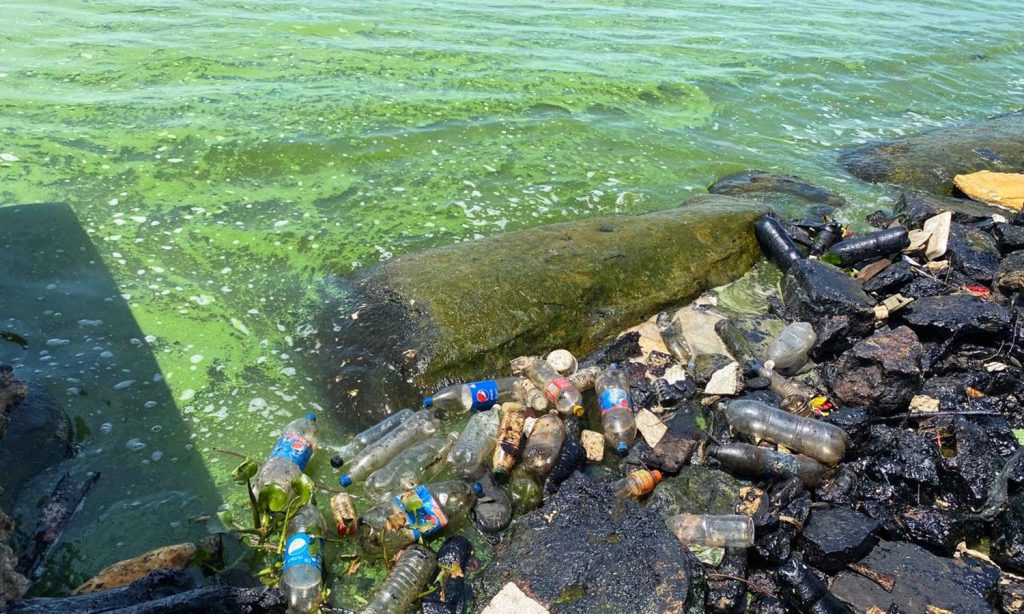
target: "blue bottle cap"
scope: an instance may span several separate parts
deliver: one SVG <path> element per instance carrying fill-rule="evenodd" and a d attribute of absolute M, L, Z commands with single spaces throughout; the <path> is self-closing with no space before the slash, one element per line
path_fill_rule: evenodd
<path fill-rule="evenodd" d="M 616 452 L 621 456 L 625 456 L 628 452 L 628 445 L 624 442 L 619 442 L 616 446 Z"/>
<path fill-rule="evenodd" d="M 317 418 L 315 413 L 308 413 L 307 412 L 306 417 L 309 421 L 315 422 Z"/>
<path fill-rule="evenodd" d="M 478 497 L 484 494 L 484 490 L 482 486 L 479 482 L 474 482 L 472 485 L 474 492 Z"/>
<path fill-rule="evenodd" d="M 340 476 L 339 481 L 343 487 L 347 487 L 351 485 L 352 481 L 351 477 L 347 474 Z"/>
<path fill-rule="evenodd" d="M 424 408 L 428 408 L 432 407 L 433 403 L 433 400 L 431 396 L 425 396 L 423 399 L 423 406 Z"/>

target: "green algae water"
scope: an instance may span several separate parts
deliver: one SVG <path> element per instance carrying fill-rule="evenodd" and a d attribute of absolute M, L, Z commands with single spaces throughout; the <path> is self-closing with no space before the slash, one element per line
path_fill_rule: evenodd
<path fill-rule="evenodd" d="M 834 164 L 838 148 L 1024 107 L 1024 42 L 1019 35 L 1024 12 L 1018 0 L 907 0 L 882 3 L 800 1 L 487 3 L 275 1 L 56 1 L 4 3 L 0 31 L 0 237 L 5 276 L 0 303 L 0 330 L 25 337 L 28 348 L 0 339 L 0 363 L 13 364 L 19 376 L 45 384 L 78 422 L 82 449 L 74 471 L 100 470 L 104 474 L 57 549 L 47 589 L 58 593 L 111 562 L 166 543 L 197 538 L 206 531 L 200 517 L 226 505 L 240 510 L 246 496 L 228 477 L 237 460 L 215 448 L 264 457 L 278 427 L 312 407 L 322 409 L 323 440 L 339 442 L 347 431 L 340 408 L 326 407 L 315 362 L 314 320 L 319 280 L 408 252 L 534 225 L 586 216 L 670 208 L 726 173 L 752 168 L 796 174 L 842 192 L 853 202 L 843 213 L 853 219 L 888 202 L 889 191 L 854 181 Z M 310 465 L 320 482 L 333 480 L 323 452 Z M 360 571 L 350 582 L 365 589 L 373 578 Z"/>

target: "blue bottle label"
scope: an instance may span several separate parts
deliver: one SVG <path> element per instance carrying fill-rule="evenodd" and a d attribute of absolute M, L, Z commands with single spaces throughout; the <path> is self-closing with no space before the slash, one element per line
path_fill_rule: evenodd
<path fill-rule="evenodd" d="M 498 389 L 497 382 L 493 380 L 468 383 L 472 398 L 471 410 L 480 410 L 492 407 L 498 401 Z"/>
<path fill-rule="evenodd" d="M 619 388 L 610 388 L 604 390 L 599 396 L 599 406 L 602 414 L 617 408 L 631 410 L 631 403 L 629 397 L 628 392 Z"/>
<path fill-rule="evenodd" d="M 304 532 L 294 533 L 287 541 L 283 565 L 283 569 L 298 565 L 308 565 L 322 570 L 322 540 L 314 537 Z"/>
<path fill-rule="evenodd" d="M 420 535 L 428 537 L 440 531 L 448 524 L 448 520 L 443 510 L 426 486 L 421 485 L 416 488 L 394 498 L 395 503 L 406 513 L 406 528 L 411 529 L 416 537 Z"/>
<path fill-rule="evenodd" d="M 311 443 L 303 437 L 293 433 L 285 433 L 278 439 L 270 456 L 287 458 L 297 465 L 303 472 L 312 455 L 313 451 Z"/>

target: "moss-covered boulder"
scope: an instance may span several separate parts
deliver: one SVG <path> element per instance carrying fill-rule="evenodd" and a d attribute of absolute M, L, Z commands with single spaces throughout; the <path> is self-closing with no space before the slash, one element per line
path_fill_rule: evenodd
<path fill-rule="evenodd" d="M 966 125 L 944 128 L 889 142 L 872 143 L 847 151 L 841 155 L 840 162 L 850 173 L 863 180 L 876 183 L 889 183 L 946 196 L 954 192 L 953 178 L 957 175 L 986 170 L 1005 172 L 1022 172 L 1024 168 L 1024 110 Z"/>
<path fill-rule="evenodd" d="M 414 393 L 449 380 L 508 373 L 507 361 L 518 355 L 565 347 L 582 357 L 615 334 L 668 307 L 684 304 L 708 288 L 729 282 L 746 272 L 761 255 L 752 230 L 754 220 L 768 208 L 764 203 L 705 194 L 677 208 L 640 215 L 603 217 L 543 226 L 400 257 L 346 279 L 333 279 L 329 285 L 327 320 L 321 328 L 332 397 L 351 410 L 346 416 L 358 423 L 376 416 L 385 405 L 395 406 L 411 402 Z"/>

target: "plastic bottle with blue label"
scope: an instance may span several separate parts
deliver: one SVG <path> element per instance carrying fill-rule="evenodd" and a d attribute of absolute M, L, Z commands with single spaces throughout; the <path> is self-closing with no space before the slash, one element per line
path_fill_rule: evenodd
<path fill-rule="evenodd" d="M 434 395 L 424 397 L 422 405 L 426 408 L 432 408 L 455 412 L 479 411 L 489 409 L 494 405 L 515 400 L 520 396 L 520 389 L 517 385 L 521 378 L 515 377 L 507 377 L 491 380 L 486 380 L 448 386 L 438 391 Z"/>
<path fill-rule="evenodd" d="M 461 480 L 454 480 L 423 485 L 400 493 L 363 513 L 360 519 L 357 537 L 360 553 L 365 558 L 378 558 L 386 551 L 389 556 L 420 539 L 434 536 L 449 526 L 457 527 L 466 520 L 481 489 L 480 485 Z"/>
<path fill-rule="evenodd" d="M 494 451 L 500 423 L 500 412 L 495 409 L 474 414 L 469 420 L 449 454 L 449 462 L 459 477 L 470 479 L 477 479 L 488 470 L 488 463 Z"/>
<path fill-rule="evenodd" d="M 321 603 L 323 584 L 323 550 L 325 530 L 325 523 L 322 515 L 313 502 L 298 509 L 287 526 L 289 536 L 286 542 L 280 584 L 288 603 L 287 612 L 304 613 L 317 611 Z"/>
<path fill-rule="evenodd" d="M 601 415 L 601 424 L 607 444 L 620 455 L 625 455 L 635 440 L 636 432 L 636 424 L 627 376 L 616 364 L 612 364 L 596 378 L 595 384 Z"/>
<path fill-rule="evenodd" d="M 441 423 L 430 409 L 417 412 L 381 438 L 364 449 L 346 465 L 347 473 L 339 477 L 340 484 L 346 487 L 369 476 L 374 471 L 385 465 L 410 445 L 435 433 Z"/>
<path fill-rule="evenodd" d="M 280 512 L 285 510 L 292 495 L 291 482 L 303 473 L 317 445 L 319 438 L 315 414 L 310 413 L 303 417 L 293 421 L 284 427 L 267 461 L 262 464 L 253 481 L 253 492 L 262 508 L 275 512 Z"/>

